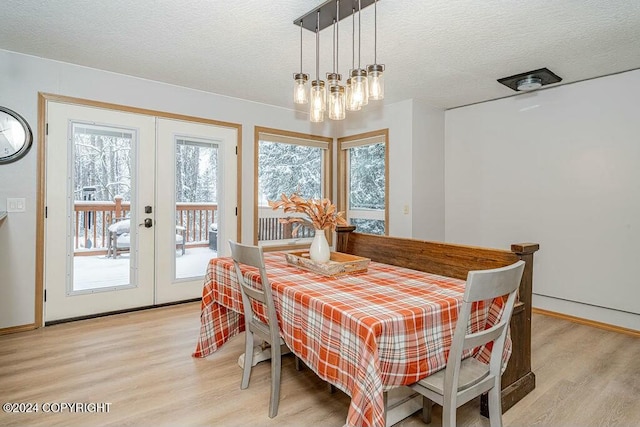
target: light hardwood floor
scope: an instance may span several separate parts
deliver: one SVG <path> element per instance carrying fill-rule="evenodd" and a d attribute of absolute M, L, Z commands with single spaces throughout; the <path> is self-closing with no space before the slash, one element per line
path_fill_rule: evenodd
<path fill-rule="evenodd" d="M 241 370 L 236 364 L 238 356 L 243 350 L 243 334 L 234 338 L 218 352 L 204 359 L 191 358 L 199 331 L 199 302 L 46 327 L 38 330 L 0 336 L 0 402 L 44 403 L 81 402 L 109 402 L 109 413 L 45 413 L 17 414 L 0 412 L 0 425 L 9 426 L 343 426 L 350 399 L 343 393 L 328 394 L 326 385 L 308 368 L 296 372 L 292 355 L 284 356 L 280 407 L 277 418 L 268 419 L 269 381 L 269 363 L 262 363 L 254 368 L 249 389 L 240 391 Z M 533 319 L 533 370 L 537 378 L 537 388 L 503 416 L 504 426 L 640 426 L 640 339 L 536 314 Z M 489 422 L 478 414 L 478 399 L 458 409 L 459 426 L 489 426 Z M 397 426 L 422 426 L 421 417 L 417 413 Z M 435 408 L 432 426 L 441 425 L 440 412 Z"/>

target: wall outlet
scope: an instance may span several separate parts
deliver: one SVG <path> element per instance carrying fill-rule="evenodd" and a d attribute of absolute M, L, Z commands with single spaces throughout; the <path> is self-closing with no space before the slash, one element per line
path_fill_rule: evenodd
<path fill-rule="evenodd" d="M 26 210 L 26 199 L 24 198 L 7 198 L 7 212 L 25 212 Z"/>

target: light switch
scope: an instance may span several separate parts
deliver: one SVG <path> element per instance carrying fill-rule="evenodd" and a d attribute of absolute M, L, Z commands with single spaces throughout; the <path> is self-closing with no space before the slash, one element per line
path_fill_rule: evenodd
<path fill-rule="evenodd" d="M 403 212 L 406 215 L 410 214 L 409 213 L 409 205 L 404 205 Z"/>
<path fill-rule="evenodd" d="M 7 198 L 7 212 L 25 212 L 26 210 L 26 199 L 24 198 Z"/>

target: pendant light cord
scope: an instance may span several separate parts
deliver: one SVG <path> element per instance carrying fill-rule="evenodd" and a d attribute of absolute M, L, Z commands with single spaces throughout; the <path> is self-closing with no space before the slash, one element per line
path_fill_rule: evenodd
<path fill-rule="evenodd" d="M 374 64 L 377 64 L 377 0 L 374 0 Z"/>
<path fill-rule="evenodd" d="M 300 74 L 304 73 L 303 72 L 303 22 L 301 19 L 300 24 Z"/>
<path fill-rule="evenodd" d="M 352 69 L 355 69 L 355 8 L 352 8 Z"/>
<path fill-rule="evenodd" d="M 339 67 L 339 31 L 340 9 L 340 0 L 337 0 L 336 5 L 337 3 L 336 20 L 336 55 L 336 71 L 334 72 L 338 73 Z"/>
<path fill-rule="evenodd" d="M 316 37 L 316 81 L 319 81 L 319 34 L 320 16 L 320 12 L 318 9 L 317 16 Z"/>
<path fill-rule="evenodd" d="M 336 21 L 334 18 L 333 23 L 333 38 L 332 47 L 333 51 L 332 58 L 333 66 L 332 70 L 335 75 L 336 71 Z"/>
<path fill-rule="evenodd" d="M 358 59 L 358 67 L 360 70 L 361 66 L 361 16 L 361 0 L 358 0 L 358 19 L 359 37 L 359 41 L 358 46 L 359 50 Z"/>

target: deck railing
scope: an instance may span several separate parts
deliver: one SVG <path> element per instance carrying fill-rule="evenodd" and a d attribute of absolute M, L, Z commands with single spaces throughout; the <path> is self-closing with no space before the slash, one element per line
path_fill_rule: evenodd
<path fill-rule="evenodd" d="M 79 255 L 93 255 L 106 254 L 108 242 L 108 227 L 112 224 L 129 216 L 130 210 L 130 203 L 116 196 L 115 201 L 74 201 L 74 223 L 75 227 L 74 244 L 74 254 Z M 217 222 L 217 203 L 176 203 L 176 224 L 185 228 L 186 246 L 208 246 L 210 225 Z"/>
<path fill-rule="evenodd" d="M 130 216 L 130 203 L 117 197 L 112 201 L 74 201 L 74 223 L 75 227 L 74 244 L 74 254 L 79 255 L 95 255 L 106 254 L 108 243 L 108 227 L 118 221 Z M 186 247 L 207 246 L 209 242 L 210 225 L 218 220 L 217 213 L 218 205 L 214 203 L 185 203 L 176 203 L 176 224 L 185 228 Z M 293 235 L 294 224 L 281 224 L 278 219 L 286 216 L 280 211 L 274 211 L 270 208 L 261 208 L 258 221 L 258 240 L 263 241 L 270 241 L 295 238 L 309 238 L 314 236 L 314 230 L 302 227 L 294 237 Z"/>
<path fill-rule="evenodd" d="M 293 230 L 297 224 L 283 224 L 279 222 L 279 219 L 291 216 L 290 214 L 284 214 L 281 210 L 275 211 L 269 207 L 259 207 L 258 217 L 258 241 L 268 241 L 297 238 L 309 238 L 314 236 L 315 231 L 313 228 L 303 227 L 299 228 L 295 236 L 293 236 Z"/>

